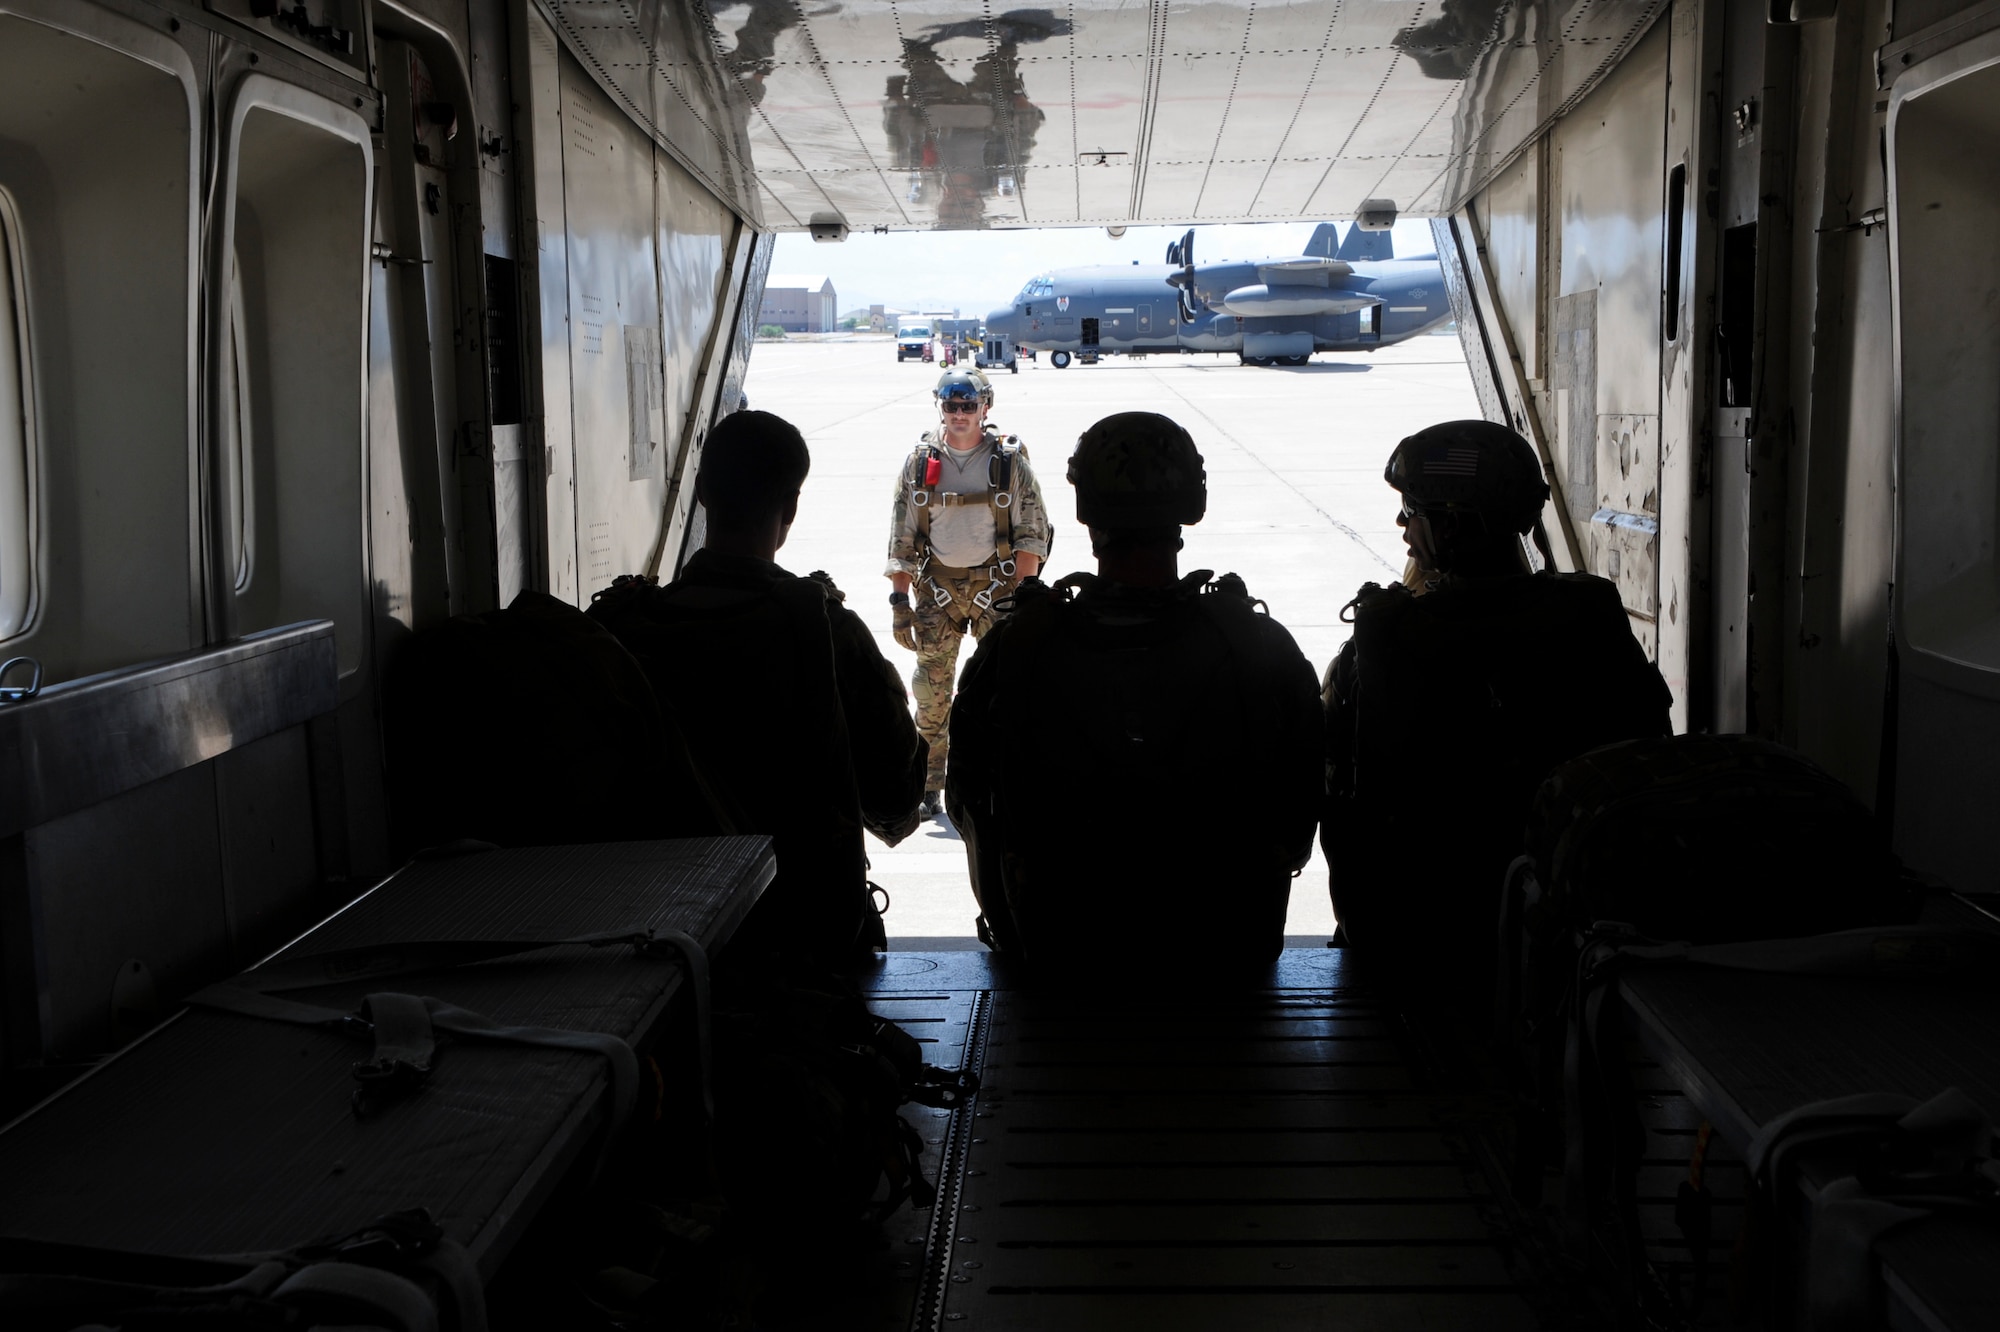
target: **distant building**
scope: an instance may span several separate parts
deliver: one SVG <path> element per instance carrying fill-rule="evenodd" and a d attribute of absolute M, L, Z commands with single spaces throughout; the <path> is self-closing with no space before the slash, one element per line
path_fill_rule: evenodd
<path fill-rule="evenodd" d="M 836 294 L 830 278 L 820 275 L 795 275 L 773 274 L 767 278 L 759 319 L 760 324 L 775 324 L 790 332 L 820 333 L 836 329 Z"/>

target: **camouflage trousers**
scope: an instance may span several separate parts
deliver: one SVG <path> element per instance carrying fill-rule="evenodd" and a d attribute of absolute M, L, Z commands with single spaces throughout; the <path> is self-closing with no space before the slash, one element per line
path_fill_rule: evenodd
<path fill-rule="evenodd" d="M 949 743 L 948 729 L 961 641 L 968 634 L 976 640 L 996 621 L 991 606 L 978 604 L 977 595 L 991 590 L 993 575 L 988 569 L 948 570 L 934 566 L 913 581 L 910 594 L 916 616 L 917 664 L 910 683 L 917 710 L 917 729 L 930 746 L 925 790 L 943 790 Z M 1000 590 L 990 592 L 993 599 L 1012 594 L 1012 583 L 1004 583 Z M 942 589 L 949 597 L 941 605 L 935 589 Z"/>

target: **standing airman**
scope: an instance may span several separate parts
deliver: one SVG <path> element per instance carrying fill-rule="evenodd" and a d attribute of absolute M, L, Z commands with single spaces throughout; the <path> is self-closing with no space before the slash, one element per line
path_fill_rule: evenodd
<path fill-rule="evenodd" d="M 1019 580 L 1037 574 L 1053 536 L 1039 484 L 1029 464 L 1026 448 L 1016 436 L 1002 435 L 986 423 L 994 392 L 986 376 L 974 367 L 946 369 L 934 391 L 940 414 L 939 427 L 925 433 L 899 473 L 893 505 L 887 568 L 896 641 L 918 655 L 911 686 L 917 702 L 917 727 L 930 746 L 924 805 L 933 815 L 940 810 L 947 760 L 949 722 L 961 636 L 981 637 L 995 621 L 995 603 L 1010 595 Z"/>

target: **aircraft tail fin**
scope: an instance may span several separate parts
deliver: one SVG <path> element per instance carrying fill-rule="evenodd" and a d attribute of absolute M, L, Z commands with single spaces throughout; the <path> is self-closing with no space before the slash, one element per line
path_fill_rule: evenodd
<path fill-rule="evenodd" d="M 1365 231 L 1356 223 L 1349 230 L 1335 257 L 1345 261 L 1381 261 L 1395 258 L 1391 231 Z M 1321 230 L 1331 229 L 1328 223 Z"/>
<path fill-rule="evenodd" d="M 1318 225 L 1302 252 L 1306 256 L 1334 258 L 1339 242 L 1338 227 L 1332 223 L 1323 223 Z"/>

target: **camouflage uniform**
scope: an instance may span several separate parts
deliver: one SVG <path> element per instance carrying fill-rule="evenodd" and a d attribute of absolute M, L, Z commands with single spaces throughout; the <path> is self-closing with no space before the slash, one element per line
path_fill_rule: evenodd
<path fill-rule="evenodd" d="M 1018 437 L 1001 435 L 989 426 L 983 431 L 981 443 L 962 460 L 944 445 L 942 431 L 926 432 L 899 473 L 892 509 L 888 572 L 909 574 L 918 645 L 911 687 L 917 703 L 917 729 L 930 746 L 926 790 L 943 789 L 948 747 L 948 727 L 961 639 L 968 632 L 977 640 L 994 624 L 993 603 L 1011 594 L 1016 581 L 1013 558 L 1017 551 L 1047 558 L 1053 533 L 1039 485 Z M 928 468 L 936 460 L 938 477 L 931 481 Z"/>

